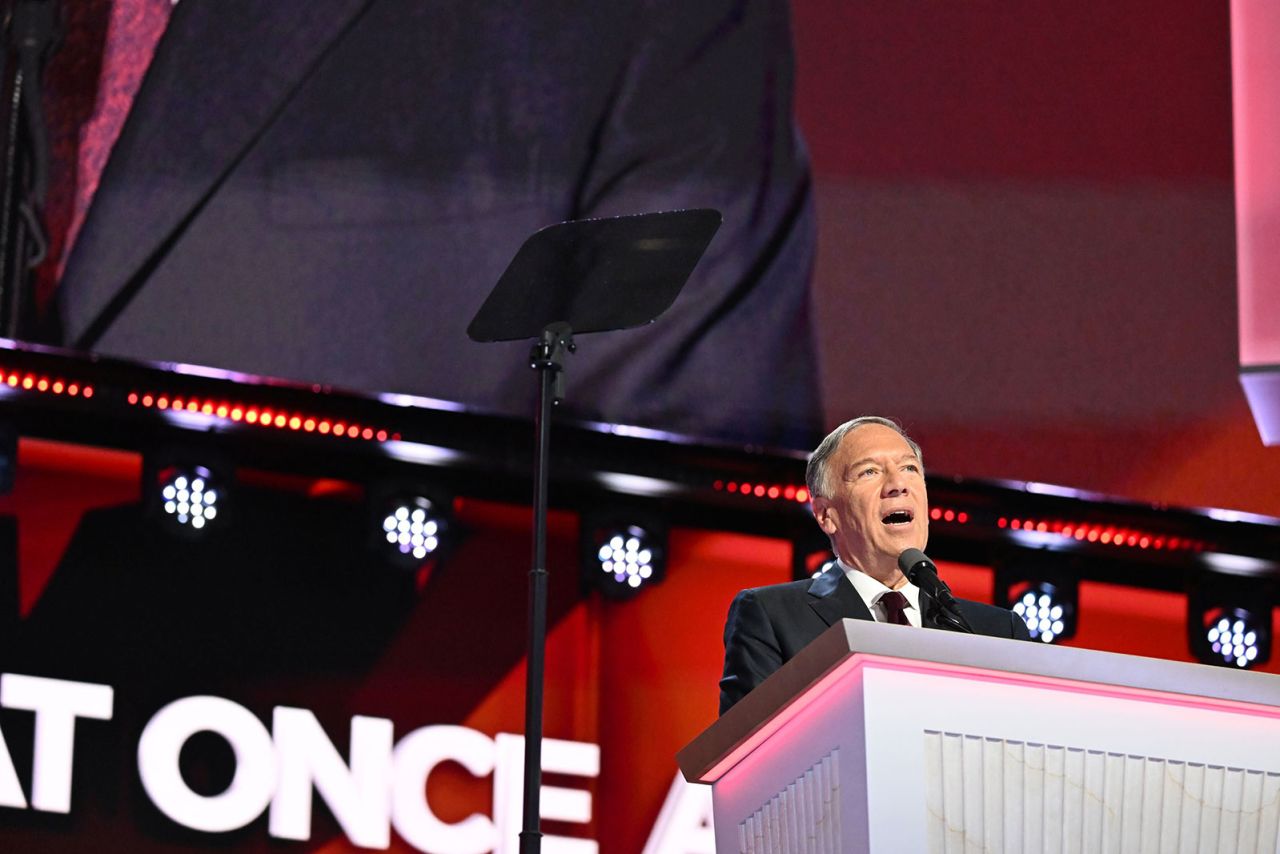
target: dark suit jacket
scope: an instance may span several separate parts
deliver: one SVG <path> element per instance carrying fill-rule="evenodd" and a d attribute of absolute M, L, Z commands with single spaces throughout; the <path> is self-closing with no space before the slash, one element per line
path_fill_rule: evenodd
<path fill-rule="evenodd" d="M 725 666 L 721 682 L 720 714 L 724 712 L 834 623 L 845 618 L 872 620 L 873 616 L 843 571 L 836 565 L 816 578 L 740 591 L 731 605 L 725 630 Z M 977 634 L 1030 641 L 1026 625 L 1010 611 L 982 603 L 957 599 L 959 610 Z M 929 619 L 934 606 L 933 600 L 922 590 L 919 598 L 925 628 L 936 628 Z"/>
<path fill-rule="evenodd" d="M 820 424 L 807 292 L 815 241 L 807 155 L 793 123 L 790 22 L 786 0 L 573 0 L 453 2 L 442 0 L 184 0 L 176 8 L 110 160 L 59 288 L 64 342 L 116 356 L 192 363 L 343 387 L 424 395 L 518 416 L 531 414 L 537 385 L 527 366 L 528 344 L 480 345 L 468 341 L 464 329 L 527 235 L 561 220 L 693 207 L 719 208 L 725 222 L 677 304 L 652 328 L 584 338 L 569 365 L 569 415 L 761 441 L 805 442 Z"/>

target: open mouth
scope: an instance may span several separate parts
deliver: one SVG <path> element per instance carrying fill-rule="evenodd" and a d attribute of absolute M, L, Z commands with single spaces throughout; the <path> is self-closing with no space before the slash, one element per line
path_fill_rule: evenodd
<path fill-rule="evenodd" d="M 913 520 L 913 513 L 909 510 L 903 509 L 892 511 L 882 517 L 882 523 L 888 526 L 894 526 L 909 525 Z"/>

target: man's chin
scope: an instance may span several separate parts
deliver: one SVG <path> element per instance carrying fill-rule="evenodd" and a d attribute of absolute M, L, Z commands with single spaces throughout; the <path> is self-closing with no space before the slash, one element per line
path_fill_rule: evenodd
<path fill-rule="evenodd" d="M 887 532 L 889 536 L 887 543 L 897 551 L 893 554 L 895 558 L 903 551 L 913 548 L 919 549 L 923 551 L 927 542 L 927 536 L 918 531 L 911 528 L 907 528 L 901 531 L 891 530 Z"/>

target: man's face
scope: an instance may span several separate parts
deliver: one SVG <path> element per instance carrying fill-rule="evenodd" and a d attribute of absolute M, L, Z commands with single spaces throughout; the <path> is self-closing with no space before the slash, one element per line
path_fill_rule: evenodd
<path fill-rule="evenodd" d="M 837 553 L 844 562 L 869 574 L 892 587 L 901 577 L 897 565 L 898 555 L 907 548 L 925 549 L 928 536 L 928 507 L 922 464 L 902 435 L 887 426 L 871 423 L 859 427 L 847 433 L 827 464 L 827 497 L 813 499 L 813 512 L 820 527 L 833 540 Z"/>

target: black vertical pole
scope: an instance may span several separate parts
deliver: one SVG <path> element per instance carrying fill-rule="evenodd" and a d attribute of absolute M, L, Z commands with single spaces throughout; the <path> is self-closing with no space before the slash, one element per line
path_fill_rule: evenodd
<path fill-rule="evenodd" d="M 23 237 L 25 225 L 22 221 L 20 207 L 24 196 L 26 183 L 23 166 L 23 129 L 22 120 L 24 85 L 23 74 L 15 61 L 11 71 L 9 50 L 12 28 L 12 9 L 0 9 L 0 98 L 4 100 L 0 105 L 0 150 L 0 335 L 16 338 L 16 313 L 21 292 L 26 286 L 28 276 Z"/>
<path fill-rule="evenodd" d="M 57 42 L 59 26 L 59 4 L 53 0 L 18 0 L 0 11 L 0 96 L 3 100 L 0 129 L 0 334 L 13 338 L 24 332 L 34 318 L 32 297 L 33 271 L 44 259 L 49 246 L 43 216 L 49 178 L 49 142 L 42 102 L 43 70 Z"/>
<path fill-rule="evenodd" d="M 568 324 L 555 323 L 544 329 L 541 340 L 533 347 L 530 366 L 540 372 L 539 407 L 535 422 L 537 450 L 534 466 L 534 527 L 532 565 L 529 577 L 528 643 L 526 691 L 523 816 L 519 854 L 539 854 L 541 849 L 540 814 L 540 794 L 548 572 L 546 568 L 546 552 L 550 431 L 552 407 L 563 398 L 563 361 L 565 349 L 571 352 L 575 349 Z"/>
<path fill-rule="evenodd" d="M 540 815 L 541 744 L 542 727 L 547 597 L 546 540 L 547 473 L 550 441 L 551 385 L 554 380 L 553 369 L 543 367 L 541 371 L 540 405 L 535 430 L 537 437 L 537 455 L 534 474 L 534 530 L 532 564 L 529 576 L 528 642 L 526 691 L 523 818 L 520 845 L 520 854 L 536 854 L 541 848 Z"/>

